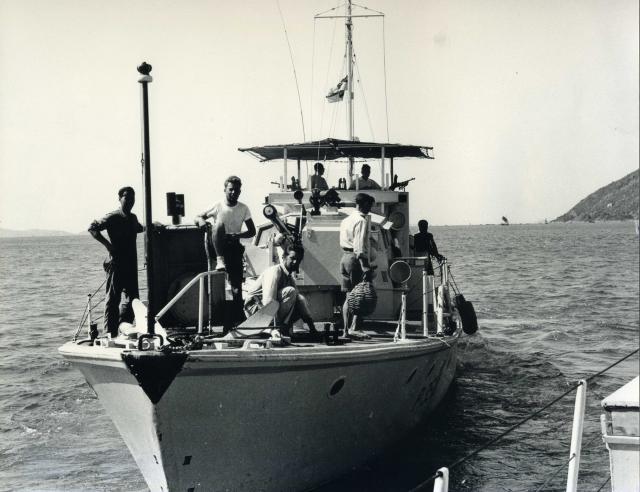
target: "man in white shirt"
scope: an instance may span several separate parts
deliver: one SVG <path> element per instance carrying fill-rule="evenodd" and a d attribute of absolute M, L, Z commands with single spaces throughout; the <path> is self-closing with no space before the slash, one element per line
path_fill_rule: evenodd
<path fill-rule="evenodd" d="M 370 178 L 371 171 L 371 167 L 367 164 L 363 164 L 361 168 L 361 176 L 356 178 L 358 181 L 358 190 L 380 190 L 381 188 L 379 184 L 374 180 Z M 356 190 L 356 181 L 354 180 L 351 184 L 349 188 L 351 190 Z"/>
<path fill-rule="evenodd" d="M 249 289 L 245 303 L 245 314 L 250 316 L 273 301 L 277 301 L 279 305 L 276 315 L 276 324 L 283 326 L 283 335 L 288 336 L 295 321 L 302 319 L 308 327 L 311 333 L 317 333 L 305 298 L 297 290 L 295 280 L 292 275 L 297 271 L 304 256 L 304 251 L 301 247 L 293 246 L 288 246 L 280 264 L 269 267 L 256 279 Z"/>
<path fill-rule="evenodd" d="M 342 221 L 340 227 L 340 245 L 343 251 L 340 267 L 342 278 L 342 291 L 348 293 L 359 283 L 364 280 L 370 281 L 372 277 L 372 271 L 369 261 L 369 219 L 368 215 L 375 201 L 373 197 L 364 193 L 358 193 L 355 198 L 357 210 Z M 345 335 L 360 333 L 356 329 L 359 323 L 358 316 L 349 312 L 346 297 L 343 307 L 343 318 Z M 351 316 L 353 316 L 352 323 L 348 323 Z"/>
<path fill-rule="evenodd" d="M 241 191 L 242 182 L 238 176 L 230 176 L 225 181 L 224 186 L 225 200 L 217 203 L 211 208 L 195 218 L 195 224 L 203 228 L 208 218 L 214 218 L 212 233 L 212 238 L 216 256 L 216 270 L 226 271 L 231 288 L 234 302 L 234 312 L 233 321 L 238 321 L 242 314 L 242 285 L 244 269 L 243 259 L 244 253 L 244 248 L 239 240 L 243 238 L 251 238 L 257 233 L 248 206 L 238 201 Z M 242 231 L 243 223 L 247 229 Z"/>

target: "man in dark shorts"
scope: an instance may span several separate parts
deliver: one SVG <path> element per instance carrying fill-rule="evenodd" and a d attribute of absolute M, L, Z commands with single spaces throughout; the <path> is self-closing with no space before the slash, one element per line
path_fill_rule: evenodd
<path fill-rule="evenodd" d="M 143 226 L 139 223 L 135 214 L 131 213 L 135 200 L 135 193 L 132 187 L 127 186 L 120 189 L 118 193 L 120 208 L 91 223 L 88 232 L 107 249 L 109 256 L 104 263 L 104 267 L 107 274 L 105 307 L 104 312 L 104 328 L 113 337 L 117 337 L 120 321 L 132 322 L 134 318 L 131 304 L 132 300 L 139 297 L 138 282 L 136 238 L 137 234 L 143 231 Z M 103 230 L 107 230 L 109 241 L 101 234 Z"/>
<path fill-rule="evenodd" d="M 340 267 L 342 279 L 342 291 L 348 293 L 359 283 L 364 280 L 370 281 L 372 277 L 372 272 L 369 261 L 369 219 L 368 215 L 375 201 L 373 197 L 364 193 L 358 193 L 355 198 L 357 211 L 353 213 L 342 221 L 340 227 L 340 245 L 343 251 Z M 360 333 L 358 329 L 360 320 L 357 315 L 349 311 L 346 297 L 343 307 L 344 336 L 351 334 L 356 335 Z"/>
<path fill-rule="evenodd" d="M 242 286 L 244 271 L 244 248 L 240 242 L 241 238 L 250 238 L 256 235 L 256 230 L 249 209 L 245 204 L 238 201 L 241 191 L 242 182 L 238 176 L 230 176 L 225 180 L 224 187 L 225 199 L 217 203 L 211 208 L 196 217 L 194 222 L 199 226 L 204 226 L 209 218 L 214 218 L 212 235 L 213 243 L 217 258 L 216 270 L 226 271 L 233 298 L 233 312 L 231 317 L 225 319 L 225 331 L 229 330 L 232 324 L 242 321 L 243 317 Z M 241 231 L 244 223 L 246 230 Z"/>
<path fill-rule="evenodd" d="M 432 275 L 434 274 L 433 267 L 431 261 L 431 257 L 436 257 L 441 263 L 445 258 L 439 252 L 432 234 L 428 230 L 428 222 L 425 220 L 420 220 L 418 223 L 419 232 L 414 235 L 414 246 L 415 256 L 421 257 L 422 256 L 428 256 L 427 265 L 427 274 Z"/>

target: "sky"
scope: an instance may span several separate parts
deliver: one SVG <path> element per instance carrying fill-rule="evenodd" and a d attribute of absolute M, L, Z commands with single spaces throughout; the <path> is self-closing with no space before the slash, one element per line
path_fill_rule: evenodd
<path fill-rule="evenodd" d="M 153 219 L 166 222 L 165 192 L 185 193 L 187 222 L 222 198 L 223 179 L 234 173 L 243 179 L 242 201 L 248 204 L 254 217 L 260 217 L 262 200 L 282 173 L 282 162 L 261 163 L 236 149 L 251 146 L 290 143 L 329 137 L 346 138 L 345 103 L 326 104 L 324 94 L 343 77 L 344 20 L 314 20 L 314 15 L 342 5 L 336 0 L 250 0 L 238 2 L 207 0 L 0 0 L 0 228 L 83 231 L 93 219 L 117 207 L 117 189 L 130 184 L 139 192 L 134 211 L 142 218 L 140 90 L 136 68 L 143 60 L 153 65 L 150 102 Z M 355 18 L 354 39 L 356 58 L 355 133 L 360 139 L 433 146 L 436 160 L 397 160 L 395 168 L 401 179 L 416 178 L 409 186 L 412 224 L 425 217 L 434 225 L 498 223 L 504 214 L 513 222 L 539 222 L 562 215 L 586 195 L 638 169 L 639 52 L 637 0 L 369 0 L 365 6 L 385 14 L 385 18 Z M 334 185 L 347 169 L 342 162 L 328 165 L 327 180 Z"/>

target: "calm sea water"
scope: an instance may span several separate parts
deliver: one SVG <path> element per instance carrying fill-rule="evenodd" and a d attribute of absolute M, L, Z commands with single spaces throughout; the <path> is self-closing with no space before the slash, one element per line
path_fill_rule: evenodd
<path fill-rule="evenodd" d="M 456 381 L 440 410 L 421 427 L 377 459 L 319 490 L 407 491 L 441 467 L 455 462 L 567 389 L 575 380 L 595 373 L 639 346 L 639 242 L 632 223 L 443 227 L 432 228 L 441 251 L 449 258 L 457 285 L 475 306 L 481 327 L 479 333 L 462 341 Z M 73 336 L 88 294 L 103 281 L 101 246 L 87 236 L 0 240 L 0 491 L 144 491 L 147 487 L 116 430 L 82 376 L 59 356 L 56 348 Z M 538 418 L 451 471 L 451 490 L 507 491 L 564 490 L 574 398 L 572 394 Z M 608 477 L 608 454 L 599 436 L 600 400 L 639 372 L 637 355 L 589 384 L 579 489 L 596 492 Z"/>

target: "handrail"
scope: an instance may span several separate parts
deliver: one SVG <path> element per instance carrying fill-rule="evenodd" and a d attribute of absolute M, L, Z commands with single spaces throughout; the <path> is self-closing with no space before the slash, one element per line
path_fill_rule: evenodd
<path fill-rule="evenodd" d="M 210 271 L 199 273 L 184 286 L 155 316 L 155 320 L 158 321 L 162 316 L 168 312 L 171 307 L 197 282 L 199 283 L 199 305 L 198 328 L 198 332 L 202 333 L 202 328 L 204 316 L 204 304 L 203 300 L 204 288 L 204 278 L 221 272 L 215 271 Z"/>

